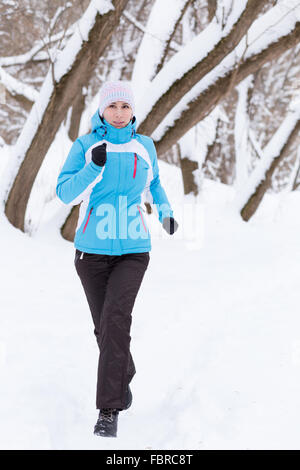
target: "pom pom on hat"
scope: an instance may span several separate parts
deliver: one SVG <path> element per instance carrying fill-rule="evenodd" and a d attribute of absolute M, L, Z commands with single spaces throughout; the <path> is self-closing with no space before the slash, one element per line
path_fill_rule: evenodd
<path fill-rule="evenodd" d="M 106 107 L 110 105 L 112 102 L 121 101 L 127 102 L 131 106 L 133 113 L 135 112 L 134 97 L 132 89 L 129 82 L 123 81 L 106 81 L 102 86 L 100 90 L 99 111 L 100 116 L 103 116 L 103 113 Z"/>

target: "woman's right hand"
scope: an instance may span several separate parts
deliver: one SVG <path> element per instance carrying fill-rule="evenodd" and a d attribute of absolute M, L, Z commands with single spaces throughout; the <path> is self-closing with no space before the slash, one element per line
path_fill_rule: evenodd
<path fill-rule="evenodd" d="M 101 166 L 101 167 L 105 165 L 107 158 L 106 148 L 107 144 L 105 143 L 93 148 L 92 151 L 92 160 L 96 165 Z"/>
<path fill-rule="evenodd" d="M 176 231 L 178 228 L 178 224 L 176 220 L 172 217 L 165 217 L 163 220 L 163 227 L 167 232 L 168 234 L 173 235 Z"/>

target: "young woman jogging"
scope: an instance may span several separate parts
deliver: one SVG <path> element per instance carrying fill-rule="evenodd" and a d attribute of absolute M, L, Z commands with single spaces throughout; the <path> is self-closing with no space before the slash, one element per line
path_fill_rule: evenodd
<path fill-rule="evenodd" d="M 173 217 L 173 211 L 160 181 L 156 151 L 152 138 L 136 133 L 136 119 L 134 115 L 134 98 L 130 83 L 122 81 L 104 82 L 100 92 L 99 108 L 91 119 L 91 132 L 76 139 L 58 177 L 56 189 L 57 196 L 66 204 L 81 204 L 74 240 L 75 252 L 75 268 L 83 287 L 92 317 L 99 353 L 96 398 L 96 408 L 100 411 L 94 430 L 95 434 L 108 437 L 116 437 L 119 411 L 130 408 L 132 395 L 129 385 L 136 371 L 130 349 L 132 313 L 134 303 L 150 260 L 151 242 L 150 235 L 142 206 L 142 194 L 153 206 L 155 212 L 164 229 L 172 235 L 179 226 Z"/>

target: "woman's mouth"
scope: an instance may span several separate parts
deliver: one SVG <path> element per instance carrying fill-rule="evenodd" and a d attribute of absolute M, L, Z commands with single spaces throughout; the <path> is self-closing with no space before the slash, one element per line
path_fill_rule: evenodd
<path fill-rule="evenodd" d="M 114 121 L 114 124 L 119 125 L 121 125 L 125 123 L 123 122 L 122 122 Z"/>

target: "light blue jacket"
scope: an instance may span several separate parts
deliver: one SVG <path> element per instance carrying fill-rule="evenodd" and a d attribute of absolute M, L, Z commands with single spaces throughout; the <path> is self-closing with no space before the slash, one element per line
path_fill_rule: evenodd
<path fill-rule="evenodd" d="M 134 117 L 126 127 L 118 129 L 111 125 L 104 119 L 100 117 L 98 111 L 92 116 L 92 128 L 91 133 L 78 137 L 73 144 L 57 180 L 56 193 L 64 204 L 78 205 L 81 201 L 78 221 L 74 239 L 74 244 L 77 249 L 84 252 L 114 255 L 121 255 L 127 253 L 147 252 L 151 250 L 151 239 L 145 215 L 145 211 L 140 204 L 146 201 L 151 203 L 155 212 L 161 223 L 166 216 L 173 217 L 173 211 L 160 181 L 156 150 L 153 140 L 149 137 L 136 133 L 136 121 Z M 103 167 L 96 165 L 91 159 L 92 148 L 107 142 L 107 161 Z"/>

